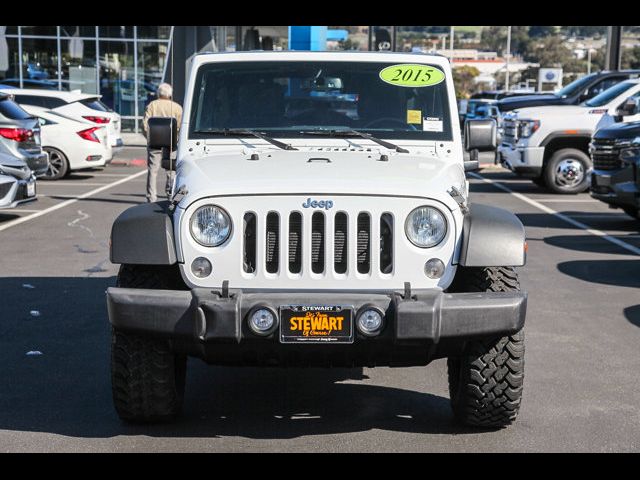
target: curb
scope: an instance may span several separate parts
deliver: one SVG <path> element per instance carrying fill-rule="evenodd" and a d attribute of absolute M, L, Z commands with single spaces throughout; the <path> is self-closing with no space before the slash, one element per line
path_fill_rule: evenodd
<path fill-rule="evenodd" d="M 118 159 L 116 160 L 112 160 L 108 165 L 123 166 L 142 168 L 146 168 L 147 164 L 146 159 Z"/>

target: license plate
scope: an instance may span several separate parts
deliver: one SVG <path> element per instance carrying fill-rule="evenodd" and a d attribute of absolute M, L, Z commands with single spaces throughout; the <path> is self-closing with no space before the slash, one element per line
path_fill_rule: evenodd
<path fill-rule="evenodd" d="M 342 306 L 314 305 L 289 305 L 280 307 L 280 343 L 353 343 L 353 308 Z"/>
<path fill-rule="evenodd" d="M 27 183 L 27 197 L 32 197 L 36 195 L 36 185 L 34 181 Z"/>

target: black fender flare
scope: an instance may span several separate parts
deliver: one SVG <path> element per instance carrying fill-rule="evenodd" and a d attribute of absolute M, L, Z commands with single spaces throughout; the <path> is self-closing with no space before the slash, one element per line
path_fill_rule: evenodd
<path fill-rule="evenodd" d="M 156 202 L 137 205 L 129 208 L 119 215 L 112 226 L 110 244 L 110 259 L 113 264 L 163 265 L 174 265 L 177 261 L 172 220 L 169 208 L 169 201 Z"/>
<path fill-rule="evenodd" d="M 480 204 L 471 204 L 469 213 L 464 217 L 462 237 L 462 246 L 458 263 L 463 266 L 478 267 L 523 266 L 526 262 L 525 239 L 525 229 L 518 217 L 509 211 L 496 207 Z"/>

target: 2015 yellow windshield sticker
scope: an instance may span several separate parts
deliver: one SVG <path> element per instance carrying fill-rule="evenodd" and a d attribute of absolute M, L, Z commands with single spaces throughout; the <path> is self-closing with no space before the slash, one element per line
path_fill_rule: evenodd
<path fill-rule="evenodd" d="M 379 75 L 380 79 L 387 83 L 398 86 L 405 87 L 423 87 L 435 85 L 443 81 L 445 77 L 444 72 L 437 68 L 431 66 L 418 64 L 399 64 L 387 67 L 380 71 Z"/>

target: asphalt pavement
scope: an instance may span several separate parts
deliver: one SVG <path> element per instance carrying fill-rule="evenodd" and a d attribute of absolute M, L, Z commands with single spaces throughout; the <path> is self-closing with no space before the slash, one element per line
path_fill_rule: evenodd
<path fill-rule="evenodd" d="M 109 373 L 110 333 L 105 302 L 105 289 L 114 284 L 117 267 L 108 261 L 108 240 L 112 221 L 127 207 L 143 202 L 146 177 L 139 162 L 112 166 L 99 171 L 78 172 L 59 182 L 38 182 L 39 201 L 0 214 L 0 452 L 171 451 L 345 452 L 364 451 L 504 452 L 539 451 L 640 451 L 640 298 L 640 223 L 584 195 L 557 196 L 498 168 L 485 169 L 471 179 L 471 201 L 503 207 L 517 214 L 526 227 L 529 249 L 527 266 L 519 269 L 522 287 L 530 293 L 526 325 L 525 388 L 520 416 L 512 427 L 497 431 L 469 429 L 455 425 L 449 406 L 445 360 L 437 360 L 427 367 L 359 369 L 267 369 L 210 367 L 196 359 L 189 359 L 184 414 L 172 425 L 132 426 L 121 423 L 112 406 Z M 144 158 L 143 148 L 125 148 L 118 156 L 127 159 Z"/>

